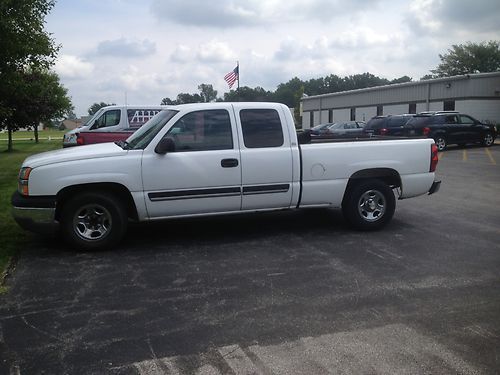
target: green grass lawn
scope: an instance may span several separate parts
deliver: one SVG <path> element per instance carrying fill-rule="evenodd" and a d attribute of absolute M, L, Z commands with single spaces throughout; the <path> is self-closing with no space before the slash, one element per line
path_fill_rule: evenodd
<path fill-rule="evenodd" d="M 39 136 L 39 139 L 52 138 L 58 138 L 61 143 L 62 136 L 68 131 L 66 130 L 62 131 L 53 129 L 48 129 L 46 130 L 42 130 L 38 132 Z M 13 140 L 29 138 L 34 140 L 34 131 L 17 131 L 13 133 Z M 3 131 L 0 135 L 0 150 L 3 149 L 6 144 L 8 137 L 8 133 Z"/>
<path fill-rule="evenodd" d="M 60 140 L 42 140 L 37 144 L 33 141 L 29 141 L 14 140 L 13 145 L 14 150 L 11 152 L 7 152 L 7 142 L 0 141 L 0 245 L 0 275 L 3 275 L 6 266 L 10 258 L 16 254 L 29 243 L 30 238 L 30 234 L 24 231 L 16 224 L 11 215 L 11 195 L 17 188 L 17 176 L 21 165 L 24 159 L 30 155 L 50 150 L 58 149 L 62 147 L 62 141 Z M 6 136 L 6 134 L 0 134 L 1 137 Z M 18 136 L 17 131 L 14 135 Z M 57 132 L 62 134 L 64 132 Z"/>

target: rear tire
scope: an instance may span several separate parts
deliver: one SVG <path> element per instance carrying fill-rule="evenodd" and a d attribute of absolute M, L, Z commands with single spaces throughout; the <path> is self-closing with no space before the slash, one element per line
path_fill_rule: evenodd
<path fill-rule="evenodd" d="M 437 136 L 434 140 L 437 147 L 440 152 L 445 150 L 447 146 L 447 142 L 445 138 L 442 136 Z"/>
<path fill-rule="evenodd" d="M 64 239 L 70 244 L 78 249 L 85 250 L 101 250 L 110 248 L 116 245 L 123 237 L 126 230 L 128 219 L 126 210 L 121 201 L 109 193 L 99 192 L 91 192 L 87 193 L 81 193 L 70 200 L 63 206 L 61 214 L 61 228 Z"/>
<path fill-rule="evenodd" d="M 349 189 L 342 205 L 343 214 L 352 226 L 360 230 L 376 230 L 381 228 L 387 224 L 391 219 L 395 210 L 395 197 L 391 188 L 382 181 L 373 179 L 361 182 Z"/>

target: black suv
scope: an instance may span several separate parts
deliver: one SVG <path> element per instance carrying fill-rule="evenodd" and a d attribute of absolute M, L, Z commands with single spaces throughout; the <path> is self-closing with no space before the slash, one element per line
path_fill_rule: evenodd
<path fill-rule="evenodd" d="M 377 135 L 401 136 L 405 135 L 404 130 L 405 130 L 404 125 L 415 115 L 411 114 L 403 114 L 399 115 L 376 116 L 369 120 L 364 129 L 363 133 L 370 136 Z"/>
<path fill-rule="evenodd" d="M 434 139 L 439 151 L 444 151 L 449 144 L 457 144 L 461 146 L 470 143 L 480 143 L 485 146 L 490 147 L 494 142 L 497 135 L 495 126 L 484 124 L 470 116 L 456 112 L 443 111 L 441 112 L 426 112 L 420 113 L 407 122 L 405 126 L 405 135 L 410 136 L 425 136 Z"/>

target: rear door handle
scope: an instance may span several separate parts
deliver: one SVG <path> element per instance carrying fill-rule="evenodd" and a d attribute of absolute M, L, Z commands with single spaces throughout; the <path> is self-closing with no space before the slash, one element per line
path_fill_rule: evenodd
<path fill-rule="evenodd" d="M 234 159 L 230 158 L 232 159 L 222 159 L 221 162 L 221 166 L 224 168 L 230 168 L 237 167 L 239 164 L 238 159 Z"/>

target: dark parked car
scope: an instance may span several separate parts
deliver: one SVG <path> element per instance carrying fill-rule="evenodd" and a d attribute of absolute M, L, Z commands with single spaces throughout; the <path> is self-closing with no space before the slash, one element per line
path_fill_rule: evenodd
<path fill-rule="evenodd" d="M 410 136 L 425 136 L 434 139 L 439 151 L 444 151 L 449 144 L 457 144 L 461 146 L 471 143 L 479 143 L 488 147 L 492 145 L 496 139 L 497 133 L 494 125 L 483 124 L 479 121 L 470 116 L 456 112 L 424 112 L 417 115 L 405 124 L 405 135 Z"/>
<path fill-rule="evenodd" d="M 364 133 L 369 136 L 376 135 L 403 136 L 405 135 L 405 130 L 404 126 L 415 114 L 402 114 L 400 115 L 376 116 L 369 120 L 364 129 Z"/>
<path fill-rule="evenodd" d="M 360 121 L 349 121 L 347 122 L 338 122 L 330 123 L 319 125 L 311 129 L 311 135 L 314 137 L 337 138 L 346 138 L 355 137 L 359 136 L 363 134 L 363 128 L 366 124 Z"/>

